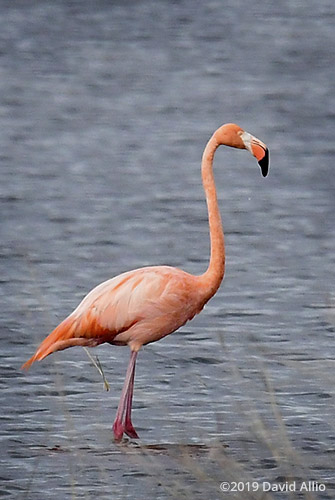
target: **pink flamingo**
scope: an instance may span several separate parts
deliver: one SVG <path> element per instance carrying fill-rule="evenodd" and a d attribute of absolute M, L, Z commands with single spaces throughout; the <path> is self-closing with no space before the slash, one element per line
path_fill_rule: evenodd
<path fill-rule="evenodd" d="M 224 145 L 240 149 L 247 149 L 257 159 L 264 177 L 268 174 L 269 156 L 268 149 L 264 143 L 234 124 L 225 124 L 215 131 L 205 147 L 202 159 L 202 179 L 207 201 L 211 246 L 209 267 L 203 275 L 195 276 L 176 268 L 165 266 L 146 267 L 126 272 L 100 284 L 89 293 L 78 306 L 41 344 L 34 355 L 23 365 L 22 369 L 28 369 L 36 360 L 40 361 L 53 352 L 75 346 L 84 346 L 93 347 L 105 342 L 115 345 L 129 345 L 131 352 L 130 359 L 122 392 L 113 427 L 115 440 L 121 440 L 124 432 L 132 438 L 139 438 L 132 424 L 131 415 L 135 369 L 137 354 L 143 345 L 156 341 L 175 331 L 201 311 L 206 303 L 217 291 L 223 278 L 225 269 L 225 256 L 224 239 L 213 173 L 213 164 L 214 154 L 219 145 Z"/>

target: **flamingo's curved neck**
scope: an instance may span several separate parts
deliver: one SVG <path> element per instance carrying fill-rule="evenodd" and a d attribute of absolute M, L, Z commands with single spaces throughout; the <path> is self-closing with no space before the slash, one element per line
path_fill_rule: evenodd
<path fill-rule="evenodd" d="M 224 237 L 217 197 L 213 171 L 213 161 L 215 152 L 220 144 L 215 134 L 215 132 L 207 144 L 203 154 L 201 170 L 203 185 L 205 192 L 208 211 L 210 238 L 210 261 L 207 271 L 199 277 L 204 288 L 204 292 L 207 301 L 213 296 L 221 284 L 225 270 L 225 254 Z"/>

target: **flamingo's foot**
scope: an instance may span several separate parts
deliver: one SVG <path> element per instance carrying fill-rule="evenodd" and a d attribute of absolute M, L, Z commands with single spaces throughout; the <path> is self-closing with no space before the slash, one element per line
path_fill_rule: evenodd
<path fill-rule="evenodd" d="M 139 437 L 135 429 L 130 420 L 128 421 L 126 420 L 124 428 L 124 431 L 130 438 L 139 439 Z"/>
<path fill-rule="evenodd" d="M 123 435 L 124 433 L 128 435 L 131 438 L 135 439 L 139 439 L 139 437 L 135 429 L 130 420 L 126 421 L 124 425 L 121 421 L 116 419 L 114 422 L 113 427 L 114 438 L 116 442 L 118 442 L 122 441 Z"/>
<path fill-rule="evenodd" d="M 122 439 L 125 430 L 124 426 L 121 421 L 116 419 L 114 422 L 113 426 L 113 430 L 114 436 L 115 441 L 120 442 Z"/>

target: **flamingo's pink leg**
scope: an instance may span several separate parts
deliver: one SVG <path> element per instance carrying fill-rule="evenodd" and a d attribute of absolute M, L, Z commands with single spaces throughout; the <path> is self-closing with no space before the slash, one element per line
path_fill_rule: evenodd
<path fill-rule="evenodd" d="M 121 395 L 115 420 L 113 425 L 113 429 L 114 435 L 116 441 L 120 441 L 125 431 L 125 425 L 123 422 L 123 418 L 126 410 L 127 410 L 130 418 L 132 396 L 134 379 L 136 358 L 138 353 L 132 350 L 128 366 L 124 384 Z M 129 402 L 129 393 L 131 389 L 130 402 L 130 410 L 128 410 Z"/>
<path fill-rule="evenodd" d="M 125 422 L 124 431 L 129 437 L 139 439 L 139 437 L 131 421 L 132 400 L 133 398 L 134 381 L 135 373 L 135 366 L 134 368 L 128 390 L 126 403 L 125 416 Z"/>

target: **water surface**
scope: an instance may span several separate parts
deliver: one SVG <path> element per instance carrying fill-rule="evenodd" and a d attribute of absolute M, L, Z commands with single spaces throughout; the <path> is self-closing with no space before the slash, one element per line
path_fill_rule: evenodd
<path fill-rule="evenodd" d="M 327 484 L 326 492 L 266 494 L 268 498 L 333 498 L 335 436 L 334 403 L 334 242 L 334 90 L 333 79 L 334 13 L 332 1 L 252 2 L 172 2 L 146 0 L 135 2 L 1 2 L 0 24 L 1 290 L 1 495 L 5 498 L 117 498 L 222 498 L 221 481 L 316 481 Z M 128 350 L 104 345 L 96 350 L 112 389 L 104 393 L 100 377 L 81 348 L 55 354 L 24 375 L 19 368 L 49 331 L 64 318 L 93 286 L 125 270 L 152 264 L 169 264 L 199 274 L 207 268 L 209 250 L 207 214 L 200 178 L 200 155 L 211 133 L 223 122 L 235 121 L 268 144 L 271 151 L 271 174 L 264 181 L 254 160 L 247 153 L 221 149 L 216 156 L 215 171 L 226 238 L 227 272 L 223 286 L 201 315 L 172 335 L 140 352 L 137 368 L 133 420 L 141 438 L 140 444 L 115 445 L 111 429 L 129 357 Z M 261 498 L 261 494 L 244 492 L 243 498 Z M 241 493 L 230 493 L 228 498 L 241 498 Z"/>

